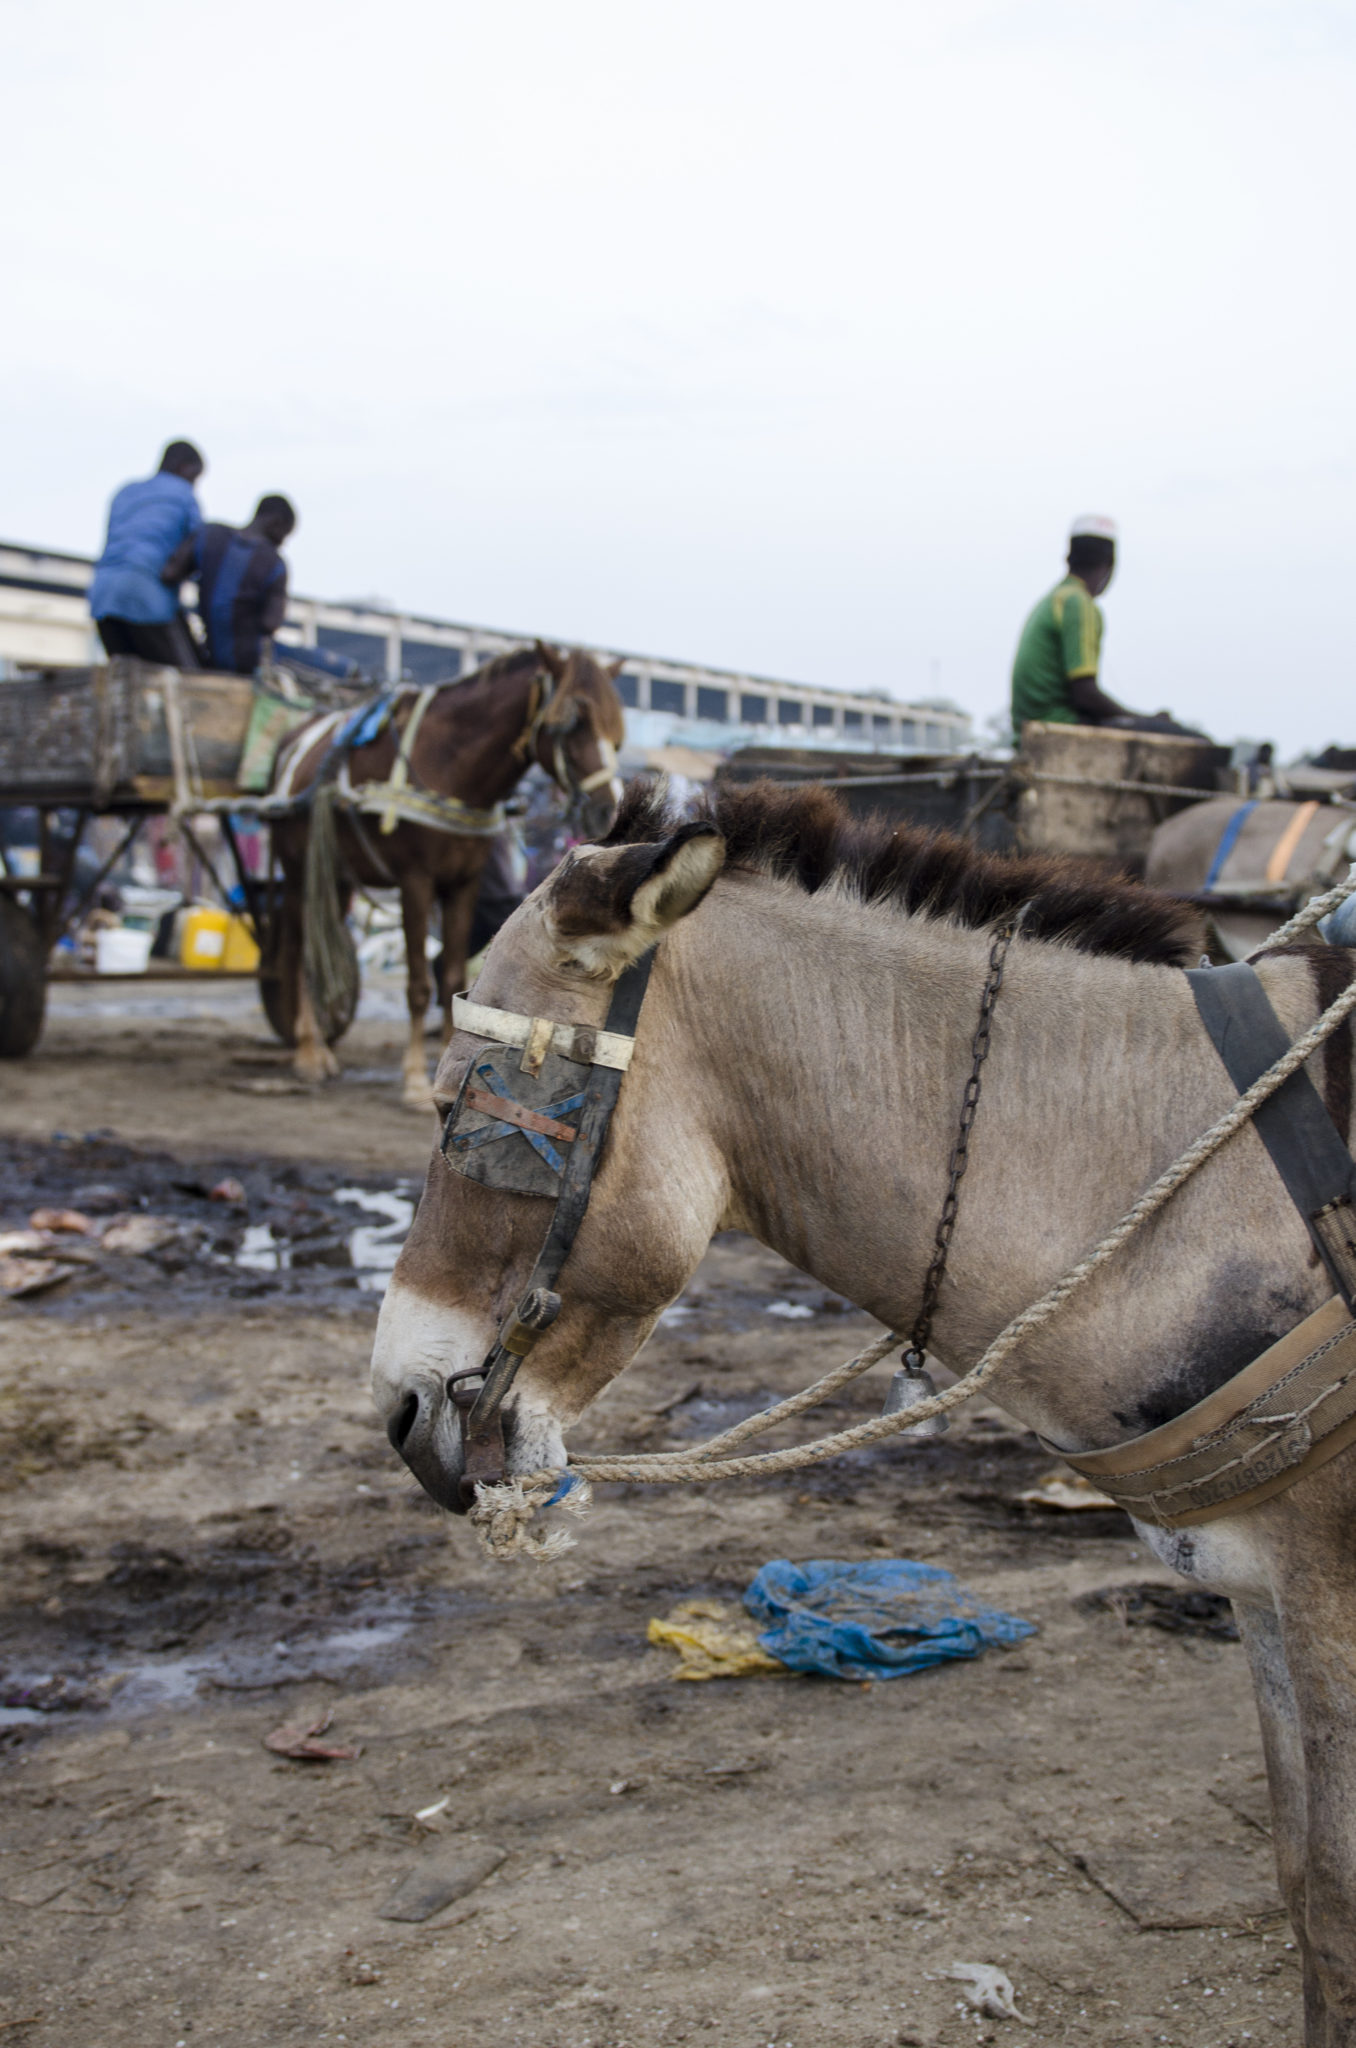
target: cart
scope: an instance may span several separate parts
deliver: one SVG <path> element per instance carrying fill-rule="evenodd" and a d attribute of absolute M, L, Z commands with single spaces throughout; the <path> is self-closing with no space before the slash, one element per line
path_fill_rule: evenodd
<path fill-rule="evenodd" d="M 226 903 L 231 890 L 203 843 L 201 820 L 215 818 L 260 952 L 258 990 L 270 1024 L 286 1043 L 295 1036 L 296 963 L 282 958 L 281 884 L 270 850 L 262 875 L 252 871 L 243 856 L 236 820 L 252 816 L 267 822 L 270 806 L 262 792 L 241 787 L 242 766 L 269 732 L 260 717 L 261 692 L 251 678 L 154 666 L 118 657 L 104 666 L 42 670 L 0 685 L 0 947 L 0 1057 L 23 1057 L 39 1042 L 49 979 L 112 980 L 51 964 L 58 942 L 81 921 L 150 819 L 169 818 Z M 113 816 L 121 826 L 116 845 L 94 873 L 77 883 L 77 858 L 91 821 Z M 35 813 L 36 871 L 26 871 L 13 852 L 15 812 Z M 202 971 L 152 963 L 149 974 L 202 981 Z M 290 722 L 310 713 L 308 704 L 297 702 Z M 289 722 L 279 713 L 274 721 L 279 739 Z M 336 1020 L 338 1037 L 352 1016 Z"/>
<path fill-rule="evenodd" d="M 877 814 L 965 836 L 988 852 L 1075 854 L 1113 871 L 1142 875 L 1154 831 L 1170 815 L 1234 786 L 1229 750 L 1200 739 L 1050 723 L 1028 723 L 1015 756 L 909 756 L 883 767 L 879 756 L 757 748 L 742 749 L 717 771 L 717 782 L 747 781 L 763 777 L 790 782 L 827 781 L 855 815 Z"/>

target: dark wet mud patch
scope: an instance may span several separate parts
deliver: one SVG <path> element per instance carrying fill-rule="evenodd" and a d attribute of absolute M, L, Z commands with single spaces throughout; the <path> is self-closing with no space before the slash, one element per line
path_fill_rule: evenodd
<path fill-rule="evenodd" d="M 1099 1589 L 1079 1598 L 1074 1604 L 1081 1612 L 1109 1615 L 1126 1628 L 1150 1628 L 1172 1634 L 1233 1642 L 1241 1640 L 1230 1600 L 1223 1596 L 1190 1588 L 1146 1582 Z"/>
<path fill-rule="evenodd" d="M 336 1555 L 332 1546 L 313 1543 L 278 1515 L 231 1516 L 223 1527 L 175 1528 L 91 1546 L 29 1538 L 0 1557 L 0 1722 L 17 1726 L 84 1711 L 140 1712 L 156 1706 L 185 1704 L 206 1690 L 249 1693 L 313 1681 L 337 1685 L 390 1679 L 398 1667 L 418 1668 L 424 1659 L 420 1635 L 472 1624 L 491 1604 L 483 1593 L 447 1581 L 445 1532 L 430 1511 L 427 1526 L 395 1533 L 378 1546 Z"/>
<path fill-rule="evenodd" d="M 0 1137 L 0 1233 L 25 1231 L 36 1211 L 72 1212 L 89 1220 L 88 1234 L 52 1232 L 54 1246 L 69 1245 L 82 1262 L 77 1271 L 50 1290 L 11 1305 L 9 1313 L 77 1318 L 96 1312 L 131 1308 L 186 1310 L 223 1301 L 258 1301 L 311 1308 L 346 1305 L 374 1311 L 413 1216 L 419 1190 L 414 1178 L 355 1174 L 342 1168 L 225 1155 L 188 1164 L 167 1151 L 135 1147 L 98 1132 L 79 1137 L 59 1135 L 49 1142 Z M 165 1219 L 164 1240 L 134 1254 L 104 1247 L 102 1233 L 126 1218 Z"/>

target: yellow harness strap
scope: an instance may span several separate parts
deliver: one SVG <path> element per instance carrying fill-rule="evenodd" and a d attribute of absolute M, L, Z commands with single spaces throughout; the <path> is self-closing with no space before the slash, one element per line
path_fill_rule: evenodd
<path fill-rule="evenodd" d="M 399 816 L 399 799 L 408 787 L 410 758 L 425 712 L 441 685 L 435 684 L 421 689 L 402 733 L 396 760 L 385 793 L 389 799 L 380 821 L 380 832 L 386 836 L 393 832 Z"/>

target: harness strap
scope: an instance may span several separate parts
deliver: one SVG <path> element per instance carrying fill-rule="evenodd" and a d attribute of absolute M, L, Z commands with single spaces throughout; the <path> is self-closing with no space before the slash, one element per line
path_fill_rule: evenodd
<path fill-rule="evenodd" d="M 507 1317 L 481 1370 L 478 1389 L 458 1384 L 473 1375 L 455 1375 L 448 1392 L 460 1415 L 463 1449 L 462 1497 L 468 1507 L 474 1503 L 476 1485 L 501 1481 L 505 1468 L 501 1410 L 522 1359 L 560 1311 L 555 1285 L 587 1210 L 592 1184 L 622 1082 L 623 1067 L 592 1063 L 579 1117 L 567 1155 L 547 1235 L 519 1304 Z M 633 1040 L 654 960 L 653 948 L 620 975 L 612 993 L 603 1036 Z M 511 1042 L 527 1044 L 529 1033 Z"/>
<path fill-rule="evenodd" d="M 1126 1443 L 1082 1454 L 1059 1451 L 1059 1456 L 1139 1520 L 1168 1527 L 1192 1525 L 1244 1510 L 1288 1488 L 1348 1447 L 1356 1437 L 1356 1328 L 1342 1300 L 1334 1297 L 1207 1398 L 1171 1421 Z"/>
<path fill-rule="evenodd" d="M 1224 827 L 1202 887 L 1202 893 L 1208 895 L 1214 890 L 1223 869 L 1232 853 L 1247 819 L 1258 806 L 1258 801 L 1254 799 L 1244 803 L 1232 812 Z"/>
<path fill-rule="evenodd" d="M 1291 1198 L 1306 1222 L 1317 1250 L 1349 1310 L 1356 1315 L 1356 1211 L 1351 1207 L 1356 1185 L 1356 1163 L 1307 1074 L 1300 1068 L 1256 1111 L 1253 1122 Z M 1243 1092 L 1285 1054 L 1290 1042 L 1252 965 L 1242 963 L 1186 973 L 1202 1020 L 1234 1085 Z"/>
<path fill-rule="evenodd" d="M 634 1036 L 587 1026 L 550 1024 L 549 1050 L 580 1063 L 614 1067 L 621 1073 L 629 1068 L 634 1050 Z M 532 1041 L 534 1029 L 542 1020 L 473 1002 L 462 995 L 453 996 L 453 1024 L 456 1029 L 512 1047 L 526 1049 Z"/>
<path fill-rule="evenodd" d="M 1299 805 L 1285 827 L 1268 860 L 1265 871 L 1265 881 L 1270 884 L 1279 884 L 1287 881 L 1290 862 L 1306 830 L 1320 808 L 1317 800 L 1310 800 Z"/>
<path fill-rule="evenodd" d="M 386 788 L 389 801 L 381 819 L 380 829 L 384 836 L 393 833 L 399 814 L 398 799 L 408 786 L 411 754 L 422 722 L 429 705 L 442 686 L 434 683 L 421 689 L 403 730 L 391 776 Z"/>

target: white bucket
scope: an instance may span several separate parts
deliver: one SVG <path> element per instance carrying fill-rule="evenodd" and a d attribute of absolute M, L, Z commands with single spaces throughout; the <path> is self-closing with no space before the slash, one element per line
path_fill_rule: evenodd
<path fill-rule="evenodd" d="M 154 936 L 152 932 L 123 926 L 98 930 L 95 936 L 96 968 L 100 974 L 133 974 L 146 972 Z"/>

